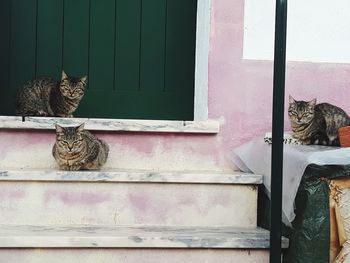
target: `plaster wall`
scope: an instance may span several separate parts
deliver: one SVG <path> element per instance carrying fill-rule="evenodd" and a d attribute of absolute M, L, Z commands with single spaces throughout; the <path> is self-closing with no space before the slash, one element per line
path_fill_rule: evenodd
<path fill-rule="evenodd" d="M 14 249 L 2 249 L 0 252 L 0 263 L 14 262 L 19 263 L 59 263 L 63 262 L 70 263 L 93 263 L 98 262 L 111 263 L 118 262 L 137 263 L 141 262 L 146 263 L 159 263 L 163 262 L 172 263 L 182 262 L 195 263 L 235 263 L 239 262 L 252 263 L 259 263 L 268 262 L 268 250 L 233 250 L 217 249 L 218 250 L 187 249 L 101 249 L 90 250 L 84 249 L 64 249 L 35 249 L 20 250 Z"/>
<path fill-rule="evenodd" d="M 43 225 L 108 225 L 129 226 L 134 225 L 191 226 L 217 226 L 256 227 L 257 193 L 257 187 L 238 185 L 177 184 L 131 183 L 111 183 L 93 182 L 89 183 L 51 182 L 4 182 L 0 183 L 0 225 L 14 224 L 19 225 Z"/>
<path fill-rule="evenodd" d="M 346 0 L 337 0 L 336 3 L 325 0 L 294 0 L 288 2 L 287 45 L 287 59 L 291 61 L 295 61 L 341 63 L 350 63 L 350 53 L 345 51 L 350 44 L 350 25 L 348 17 L 350 10 L 350 2 Z M 276 5 L 276 0 L 245 0 L 244 48 L 243 57 L 248 59 L 273 60 L 274 46 L 274 32 L 275 18 L 274 14 Z"/>
<path fill-rule="evenodd" d="M 243 59 L 244 29 L 244 0 L 213 0 L 212 7 L 212 20 L 209 71 L 209 118 L 221 118 L 226 124 L 222 126 L 221 139 L 221 149 L 226 151 L 256 136 L 261 136 L 271 129 L 272 93 L 273 62 L 269 61 L 247 60 Z M 286 77 L 286 108 L 288 104 L 288 94 L 292 94 L 297 99 L 310 100 L 316 97 L 319 102 L 328 102 L 341 107 L 350 114 L 349 94 L 350 80 L 350 64 L 324 63 L 298 62 L 288 62 Z M 285 129 L 290 130 L 289 122 L 285 113 Z M 300 44 L 300 48 L 312 47 L 309 42 L 304 46 Z M 318 12 L 316 7 L 308 12 Z M 254 44 L 259 50 L 259 41 Z M 299 39 L 300 43 L 306 40 Z"/>

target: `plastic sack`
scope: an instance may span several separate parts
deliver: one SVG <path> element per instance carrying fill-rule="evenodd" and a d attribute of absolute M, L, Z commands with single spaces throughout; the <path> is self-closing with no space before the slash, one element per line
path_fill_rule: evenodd
<path fill-rule="evenodd" d="M 284 263 L 318 263 L 329 262 L 330 254 L 330 228 L 329 189 L 329 180 L 342 177 L 350 177 L 350 165 L 327 165 L 323 166 L 317 165 L 309 165 L 306 169 L 299 188 L 295 202 L 296 207 L 295 211 L 296 217 L 292 224 L 294 229 L 289 237 L 290 245 L 284 254 Z"/>

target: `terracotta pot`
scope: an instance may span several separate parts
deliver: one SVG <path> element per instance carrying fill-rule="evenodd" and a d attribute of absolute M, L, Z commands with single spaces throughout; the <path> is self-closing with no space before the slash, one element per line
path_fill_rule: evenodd
<path fill-rule="evenodd" d="M 346 127 L 339 128 L 338 131 L 339 136 L 339 140 L 341 147 L 350 147 L 350 126 L 344 126 Z"/>

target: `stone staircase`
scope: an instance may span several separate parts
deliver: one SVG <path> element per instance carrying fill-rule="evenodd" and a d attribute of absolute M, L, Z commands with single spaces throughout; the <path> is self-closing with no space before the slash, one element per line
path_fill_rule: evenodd
<path fill-rule="evenodd" d="M 262 181 L 261 176 L 251 174 L 210 172 L 161 172 L 137 170 L 114 170 L 67 172 L 48 169 L 0 169 L 0 262 L 32 263 L 81 262 L 143 262 L 147 263 L 198 262 L 219 263 L 234 262 L 268 262 L 269 232 L 256 227 L 257 215 L 257 187 Z M 283 244 L 286 248 L 288 240 L 284 240 Z"/>
<path fill-rule="evenodd" d="M 268 262 L 269 232 L 257 227 L 257 186 L 262 183 L 262 176 L 235 172 L 230 169 L 222 169 L 222 154 L 217 147 L 220 136 L 214 136 L 218 131 L 218 125 L 211 122 L 203 122 L 116 120 L 29 118 L 23 123 L 19 117 L 0 117 L 0 263 L 14 262 L 19 263 L 113 263 L 117 262 L 134 263 L 247 263 Z M 110 156 L 102 171 L 59 172 L 51 153 L 52 146 L 55 140 L 55 134 L 52 130 L 56 122 L 73 125 L 83 121 L 89 129 L 101 131 L 96 135 L 110 144 Z M 142 131 L 138 134 L 123 133 L 119 131 Z M 283 239 L 283 247 L 288 246 L 288 240 Z"/>

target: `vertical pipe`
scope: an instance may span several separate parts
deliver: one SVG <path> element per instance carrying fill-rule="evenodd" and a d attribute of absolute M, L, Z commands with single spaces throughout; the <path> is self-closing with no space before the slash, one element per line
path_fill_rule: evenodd
<path fill-rule="evenodd" d="M 273 94 L 272 148 L 271 177 L 271 193 L 270 238 L 270 263 L 280 263 L 282 250 L 281 247 L 281 228 L 282 206 L 283 159 L 283 141 L 284 119 L 285 76 L 286 54 L 286 42 L 287 20 L 287 0 L 276 0 L 275 34 L 274 67 Z"/>

